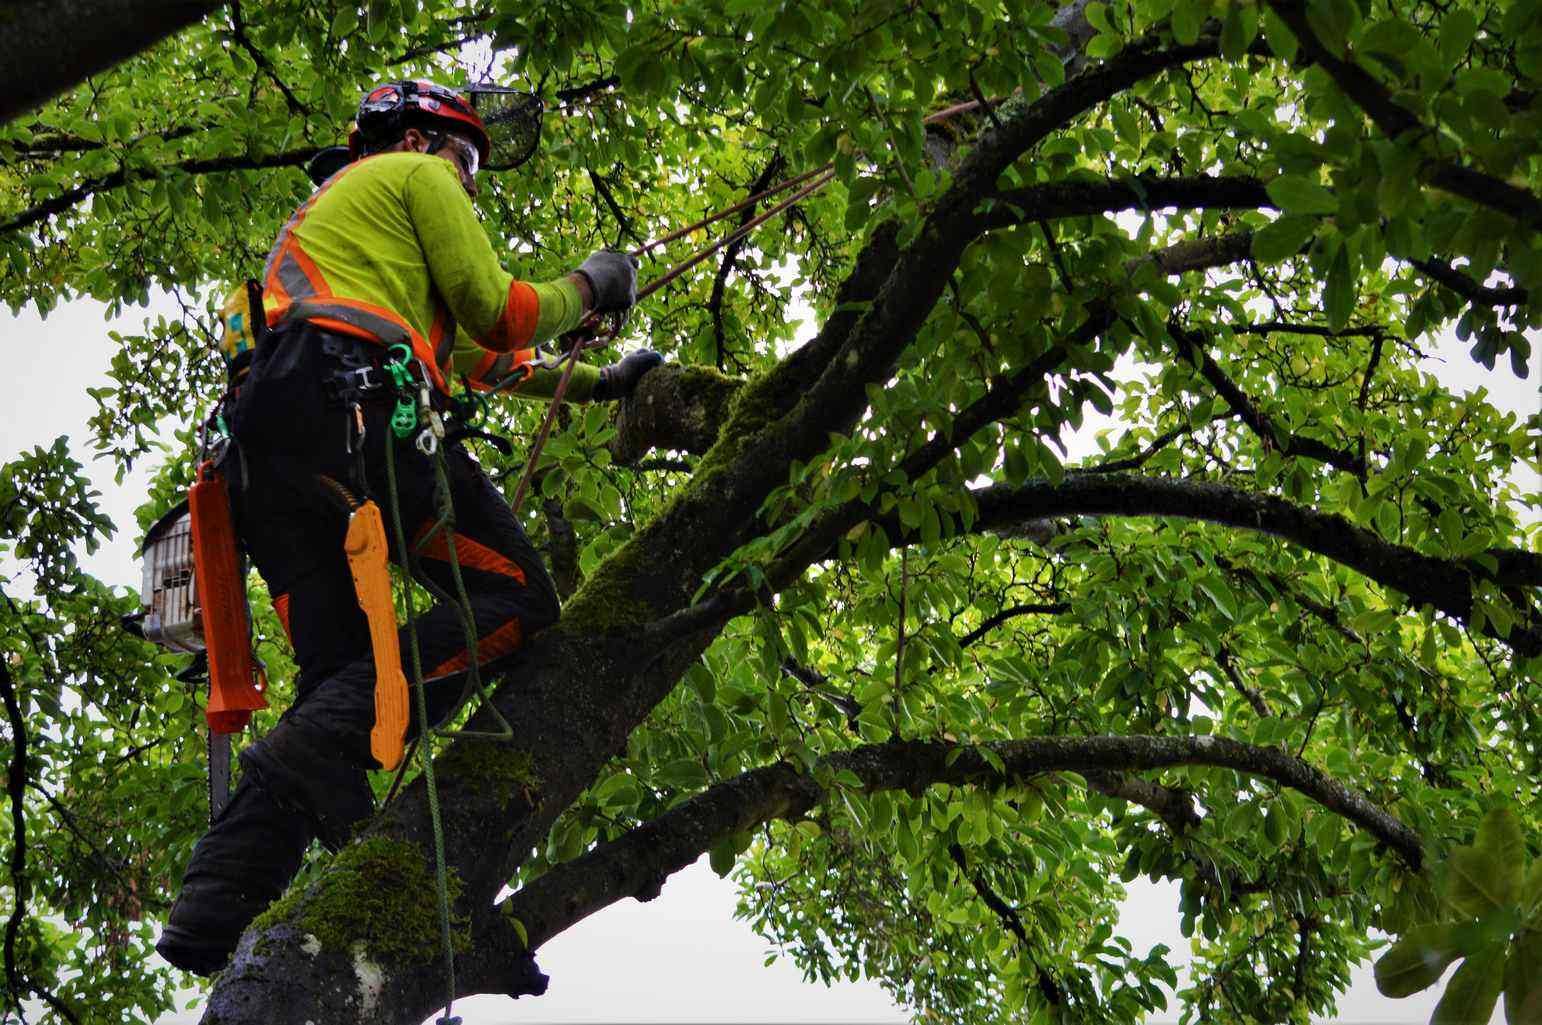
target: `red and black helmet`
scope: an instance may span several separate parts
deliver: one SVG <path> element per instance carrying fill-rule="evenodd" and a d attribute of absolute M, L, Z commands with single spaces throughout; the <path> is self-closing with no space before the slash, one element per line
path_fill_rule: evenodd
<path fill-rule="evenodd" d="M 349 140 L 350 154 L 354 159 L 397 142 L 408 128 L 455 132 L 471 140 L 477 148 L 482 163 L 489 161 L 490 139 L 483 121 L 474 108 L 454 90 L 429 80 L 403 80 L 379 84 L 362 98 Z"/>

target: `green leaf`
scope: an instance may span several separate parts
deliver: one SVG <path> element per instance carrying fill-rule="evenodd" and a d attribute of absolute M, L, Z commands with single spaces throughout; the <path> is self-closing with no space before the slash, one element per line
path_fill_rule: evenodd
<path fill-rule="evenodd" d="M 1170 18 L 1170 26 L 1176 41 L 1182 45 L 1191 45 L 1197 41 L 1200 29 L 1208 4 L 1198 0 L 1177 0 Z"/>
<path fill-rule="evenodd" d="M 1435 984 L 1451 963 L 1461 956 L 1454 937 L 1454 927 L 1449 924 L 1432 924 L 1415 927 L 1403 936 L 1374 964 L 1374 975 L 1377 988 L 1386 997 L 1403 998 L 1422 991 Z"/>
<path fill-rule="evenodd" d="M 1512 904 L 1519 898 L 1526 859 L 1525 841 L 1514 811 L 1508 807 L 1496 807 L 1488 813 L 1478 828 L 1473 846 L 1485 856 L 1492 867 L 1492 891 L 1495 901 L 1503 907 Z"/>
<path fill-rule="evenodd" d="M 1318 224 L 1316 217 L 1298 215 L 1283 215 L 1253 234 L 1252 249 L 1254 257 L 1262 263 L 1274 263 L 1297 255 L 1313 236 Z"/>
<path fill-rule="evenodd" d="M 1468 957 L 1452 976 L 1430 1020 L 1430 1025 L 1487 1025 L 1503 988 L 1506 962 L 1504 946 L 1496 945 L 1482 949 Z"/>
<path fill-rule="evenodd" d="M 1245 3 L 1240 0 L 1235 0 L 1229 5 L 1221 33 L 1221 47 L 1223 55 L 1227 60 L 1234 61 L 1240 60 L 1246 53 L 1258 31 L 1258 17 L 1256 9 L 1252 3 Z"/>
<path fill-rule="evenodd" d="M 1354 310 L 1357 298 L 1357 283 L 1352 270 L 1348 245 L 1340 245 L 1332 263 L 1324 289 L 1324 304 L 1330 327 L 1341 331 L 1347 324 Z"/>
<path fill-rule="evenodd" d="M 1526 921 L 1533 924 L 1542 924 L 1542 857 L 1533 861 L 1524 881 L 1520 901 L 1520 910 Z"/>
<path fill-rule="evenodd" d="M 1330 215 L 1338 212 L 1338 201 L 1331 191 L 1313 179 L 1304 176 L 1287 174 L 1278 177 L 1267 184 L 1266 190 L 1272 201 L 1284 212 L 1293 214 Z"/>
<path fill-rule="evenodd" d="M 1517 935 L 1511 945 L 1505 970 L 1504 1000 L 1507 1025 L 1539 1025 L 1542 1021 L 1542 931 L 1524 928 Z"/>

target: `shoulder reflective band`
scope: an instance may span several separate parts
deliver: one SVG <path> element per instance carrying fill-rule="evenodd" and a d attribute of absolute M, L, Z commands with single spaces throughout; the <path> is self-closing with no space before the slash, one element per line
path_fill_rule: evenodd
<path fill-rule="evenodd" d="M 211 731 L 220 734 L 239 732 L 247 725 L 253 711 L 268 706 L 258 682 L 259 676 L 251 651 L 250 628 L 245 584 L 241 571 L 227 488 L 224 479 L 206 462 L 200 466 L 189 496 L 195 578 L 209 666 L 210 691 L 205 716 Z"/>
<path fill-rule="evenodd" d="M 375 720 L 371 733 L 371 755 L 384 770 L 394 770 L 402 760 L 405 736 L 409 719 L 408 689 L 401 665 L 399 643 L 388 568 L 388 550 L 380 509 L 373 501 L 365 501 L 350 517 L 344 545 L 359 605 L 366 615 L 370 631 L 376 677 L 374 690 Z"/>

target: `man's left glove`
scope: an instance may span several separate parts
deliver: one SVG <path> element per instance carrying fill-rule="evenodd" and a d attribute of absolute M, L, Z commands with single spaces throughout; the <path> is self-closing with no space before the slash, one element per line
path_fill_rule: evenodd
<path fill-rule="evenodd" d="M 652 350 L 638 350 L 623 357 L 619 362 L 601 369 L 599 379 L 595 385 L 591 397 L 593 401 L 614 401 L 626 398 L 632 393 L 643 374 L 664 362 L 662 355 Z"/>

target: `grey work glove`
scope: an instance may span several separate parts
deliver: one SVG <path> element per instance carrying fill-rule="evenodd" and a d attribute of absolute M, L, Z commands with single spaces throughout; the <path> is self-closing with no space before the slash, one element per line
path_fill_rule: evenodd
<path fill-rule="evenodd" d="M 636 303 L 636 271 L 639 265 L 637 259 L 627 254 L 610 250 L 600 250 L 590 255 L 576 271 L 588 281 L 593 299 L 593 311 L 601 313 L 626 312 Z"/>
<path fill-rule="evenodd" d="M 658 352 L 644 349 L 627 354 L 618 363 L 602 368 L 591 395 L 592 401 L 612 401 L 624 399 L 632 393 L 643 374 L 662 363 L 664 358 Z"/>

